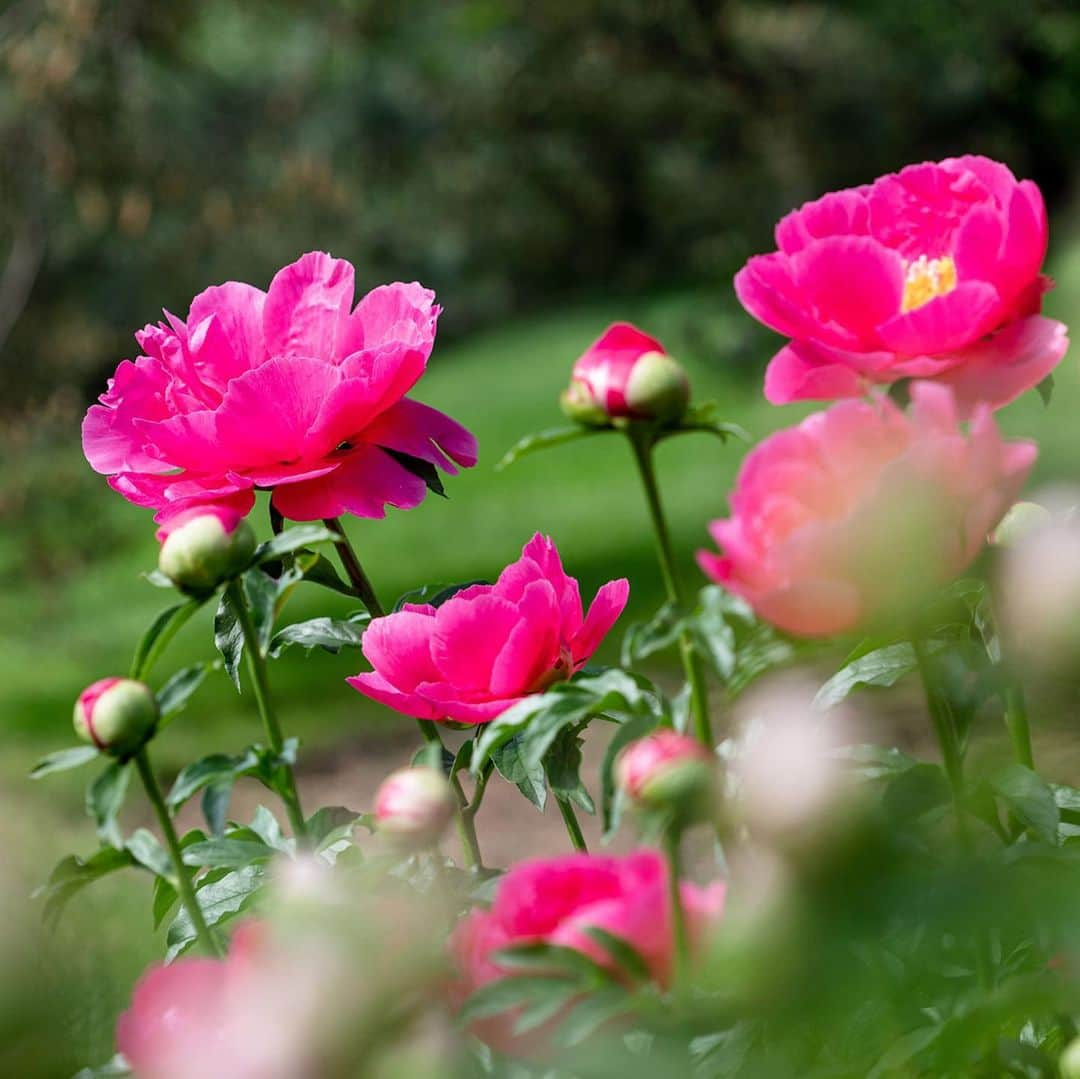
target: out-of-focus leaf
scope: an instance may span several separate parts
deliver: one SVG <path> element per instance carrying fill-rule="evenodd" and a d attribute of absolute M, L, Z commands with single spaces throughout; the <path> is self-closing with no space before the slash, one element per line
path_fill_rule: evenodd
<path fill-rule="evenodd" d="M 714 400 L 707 401 L 691 404 L 677 424 L 660 428 L 655 435 L 655 441 L 691 432 L 701 432 L 714 434 L 726 442 L 731 437 L 748 444 L 752 441 L 748 432 L 741 426 L 733 422 L 719 420 L 720 404 Z"/>
<path fill-rule="evenodd" d="M 593 428 L 576 425 L 548 429 L 525 436 L 506 452 L 495 466 L 495 471 L 502 471 L 523 457 L 535 452 L 600 434 L 612 432 L 614 428 L 604 427 Z"/>
<path fill-rule="evenodd" d="M 113 872 L 137 864 L 129 850 L 108 846 L 100 849 L 88 859 L 84 860 L 74 855 L 66 857 L 55 866 L 46 883 L 33 892 L 33 898 L 44 898 L 45 902 L 43 917 L 47 925 L 54 925 L 70 899 L 84 887 Z"/>
<path fill-rule="evenodd" d="M 75 768 L 90 762 L 100 756 L 99 752 L 95 746 L 89 745 L 81 745 L 54 752 L 41 759 L 33 768 L 29 774 L 30 779 L 38 779 L 50 774 Z"/>
<path fill-rule="evenodd" d="M 154 835 L 146 829 L 142 828 L 136 830 L 124 845 L 137 863 L 157 876 L 174 884 L 176 879 L 174 867 L 168 854 Z"/>
<path fill-rule="evenodd" d="M 216 926 L 241 911 L 253 901 L 264 880 L 265 870 L 263 864 L 248 865 L 236 870 L 221 870 L 207 874 L 197 882 L 197 898 L 205 920 L 208 926 Z M 181 907 L 169 930 L 167 936 L 167 959 L 170 961 L 189 947 L 196 939 L 194 928 L 185 910 Z"/>
<path fill-rule="evenodd" d="M 113 760 L 88 787 L 86 794 L 86 811 L 95 823 L 98 835 L 105 842 L 114 847 L 123 847 L 123 842 L 116 819 L 126 797 L 131 771 L 130 763 Z"/>
<path fill-rule="evenodd" d="M 859 655 L 849 661 L 821 687 L 814 699 L 813 707 L 823 712 L 841 702 L 856 689 L 863 686 L 889 687 L 917 668 L 917 662 L 914 650 L 909 642 L 896 643 Z"/>
<path fill-rule="evenodd" d="M 587 1040 L 615 1018 L 628 1011 L 631 1006 L 630 996 L 621 986 L 611 985 L 593 992 L 576 1003 L 560 1023 L 556 1036 L 557 1043 L 567 1048 L 572 1048 Z"/>
<path fill-rule="evenodd" d="M 160 613 L 139 641 L 135 651 L 130 670 L 132 679 L 141 680 L 145 679 L 161 652 L 175 634 L 206 601 L 208 597 L 199 597 L 173 606 Z"/>
<path fill-rule="evenodd" d="M 601 768 L 601 817 L 605 838 L 613 834 L 618 825 L 618 800 L 616 796 L 615 765 L 619 753 L 626 746 L 647 734 L 658 726 L 659 718 L 649 713 L 631 718 L 619 726 L 610 740 L 603 757 Z"/>
<path fill-rule="evenodd" d="M 240 755 L 212 754 L 188 765 L 178 774 L 166 798 L 167 803 L 170 809 L 176 810 L 189 798 L 209 784 L 227 778 L 234 778 L 248 773 L 258 765 L 259 755 L 255 748 L 250 748 Z"/>
<path fill-rule="evenodd" d="M 228 867 L 234 868 L 269 860 L 276 852 L 275 848 L 263 842 L 239 839 L 227 836 L 193 844 L 184 851 L 184 863 L 190 866 L 218 868 Z"/>
<path fill-rule="evenodd" d="M 912 767 L 900 772 L 885 787 L 883 802 L 886 813 L 892 818 L 899 820 L 913 820 L 932 810 L 949 803 L 951 796 L 951 788 L 943 770 L 937 765 L 926 763 L 917 763 Z"/>
<path fill-rule="evenodd" d="M 211 664 L 203 662 L 184 668 L 174 674 L 161 688 L 156 695 L 160 715 L 162 720 L 170 719 L 180 712 L 186 705 L 188 701 L 202 683 Z"/>
<path fill-rule="evenodd" d="M 1060 813 L 1053 789 L 1035 772 L 1015 762 L 1007 766 L 992 775 L 989 780 L 990 784 L 1011 812 L 1036 836 L 1051 845 L 1057 845 Z"/>

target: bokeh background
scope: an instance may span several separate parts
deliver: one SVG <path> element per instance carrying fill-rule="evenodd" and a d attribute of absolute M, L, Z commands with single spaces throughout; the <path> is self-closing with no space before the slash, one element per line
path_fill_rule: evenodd
<path fill-rule="evenodd" d="M 699 398 L 713 397 L 757 438 L 806 411 L 770 408 L 759 395 L 763 368 L 778 342 L 737 308 L 730 277 L 750 254 L 770 249 L 773 222 L 799 202 L 919 160 L 978 151 L 1039 182 L 1052 211 L 1050 315 L 1074 323 L 1080 307 L 1080 8 L 1067 0 L 822 0 L 818 2 L 671 0 L 330 0 L 316 5 L 280 0 L 10 0 L 0 8 L 0 616 L 0 814 L 13 841 L 9 872 L 18 883 L 42 877 L 60 853 L 93 848 L 76 772 L 31 787 L 24 775 L 35 757 L 70 743 L 70 703 L 86 682 L 125 669 L 138 633 L 169 600 L 139 576 L 157 557 L 149 514 L 126 504 L 86 467 L 79 445 L 79 419 L 119 360 L 134 354 L 133 332 L 168 308 L 182 315 L 202 287 L 235 277 L 264 287 L 279 266 L 316 247 L 355 262 L 360 288 L 399 278 L 433 286 L 445 310 L 431 369 L 416 393 L 477 431 L 482 461 L 418 510 L 349 528 L 384 601 L 420 584 L 492 576 L 537 528 L 551 533 L 587 589 L 624 573 L 633 580 L 631 619 L 648 615 L 661 599 L 646 520 L 625 446 L 609 438 L 532 457 L 499 474 L 493 464 L 521 434 L 559 422 L 556 400 L 574 358 L 614 318 L 635 320 L 686 362 Z M 85 894 L 61 929 L 64 958 L 46 958 L 46 981 L 65 1019 L 54 1074 L 109 1055 L 107 1029 L 136 971 L 159 947 L 143 923 L 147 885 L 129 880 Z M 364 702 L 340 681 L 359 667 L 359 657 L 288 654 L 273 669 L 288 725 L 313 753 L 303 783 L 362 806 L 384 766 L 408 756 L 412 727 Z M 719 516 L 742 449 L 701 437 L 664 447 L 662 476 L 688 581 L 708 518 Z M 1037 482 L 1080 478 L 1080 373 L 1068 355 L 1049 410 L 1033 394 L 1005 411 L 1004 427 L 1041 441 Z M 157 750 L 166 773 L 197 753 L 238 748 L 258 736 L 252 711 L 220 675 L 209 680 Z M 160 673 L 209 656 L 208 616 L 189 625 Z M 349 607 L 321 593 L 299 599 L 295 615 Z"/>

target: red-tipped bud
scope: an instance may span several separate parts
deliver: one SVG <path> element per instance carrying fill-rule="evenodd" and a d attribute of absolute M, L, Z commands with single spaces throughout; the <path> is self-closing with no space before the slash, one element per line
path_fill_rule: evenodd
<path fill-rule="evenodd" d="M 611 326 L 575 363 L 570 386 L 561 399 L 563 411 L 570 419 L 589 425 L 602 425 L 616 419 L 638 419 L 674 422 L 681 418 L 689 404 L 690 388 L 686 373 L 678 362 L 666 353 L 659 342 L 628 323 L 618 323 Z"/>
<path fill-rule="evenodd" d="M 219 506 L 206 506 L 188 510 L 174 517 L 158 531 L 157 536 L 162 542 L 158 563 L 160 571 L 184 592 L 202 594 L 213 590 L 218 584 L 244 570 L 250 562 L 256 545 L 254 532 L 242 515 L 227 507 Z"/>
<path fill-rule="evenodd" d="M 101 751 L 117 756 L 126 756 L 138 750 L 152 735 L 159 716 L 158 706 L 153 691 L 144 683 L 129 679 L 113 677 L 100 680 L 87 687 L 79 697 L 74 708 L 73 723 L 76 733 L 82 740 L 92 743 Z"/>
<path fill-rule="evenodd" d="M 448 782 L 441 772 L 428 767 L 411 767 L 398 770 L 384 780 L 376 794 L 374 814 L 378 830 L 400 844 L 410 847 L 421 848 L 435 845 L 455 812 L 455 799 Z"/>
<path fill-rule="evenodd" d="M 715 784 L 715 762 L 708 750 L 697 739 L 663 728 L 635 742 L 621 753 L 616 768 L 618 785 L 635 805 L 647 810 L 672 810 L 684 815 L 701 815 L 708 810 Z"/>

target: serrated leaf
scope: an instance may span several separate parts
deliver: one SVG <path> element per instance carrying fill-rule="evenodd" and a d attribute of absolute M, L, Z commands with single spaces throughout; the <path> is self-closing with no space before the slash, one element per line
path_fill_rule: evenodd
<path fill-rule="evenodd" d="M 223 660 L 226 672 L 233 683 L 238 693 L 241 691 L 239 669 L 244 647 L 244 639 L 242 627 L 234 609 L 232 599 L 227 591 L 222 593 L 214 620 L 214 643 Z"/>
<path fill-rule="evenodd" d="M 132 679 L 144 680 L 171 639 L 178 631 L 206 601 L 206 597 L 192 599 L 168 608 L 158 615 L 139 641 L 135 651 L 130 670 Z"/>
<path fill-rule="evenodd" d="M 524 437 L 508 450 L 495 466 L 495 471 L 502 471 L 523 457 L 535 452 L 604 433 L 611 432 L 614 428 L 602 427 L 594 428 L 575 425 L 548 429 Z"/>
<path fill-rule="evenodd" d="M 29 774 L 29 778 L 38 779 L 50 774 L 75 768 L 87 763 L 99 757 L 100 753 L 94 745 L 82 745 L 54 752 L 41 759 L 33 768 Z"/>
<path fill-rule="evenodd" d="M 255 552 L 253 564 L 258 565 L 270 561 L 280 560 L 283 556 L 321 542 L 335 542 L 340 540 L 342 536 L 319 524 L 302 524 L 291 527 L 274 536 L 259 546 Z"/>
<path fill-rule="evenodd" d="M 370 615 L 364 615 L 362 619 L 339 620 L 326 617 L 317 617 L 306 621 L 285 626 L 274 635 L 269 646 L 269 655 L 277 658 L 288 646 L 297 645 L 308 650 L 320 648 L 332 654 L 338 654 L 343 647 L 359 648 L 362 644 L 363 628 L 370 619 Z"/>
<path fill-rule="evenodd" d="M 175 716 L 185 707 L 188 701 L 202 683 L 210 666 L 206 663 L 200 663 L 179 670 L 163 685 L 156 695 L 160 715 L 162 720 Z"/>
<path fill-rule="evenodd" d="M 990 777 L 990 785 L 1014 814 L 1034 835 L 1051 845 L 1057 845 L 1060 814 L 1053 789 L 1037 773 L 1019 764 L 1013 763 L 1000 770 Z"/>
<path fill-rule="evenodd" d="M 130 778 L 131 768 L 129 763 L 113 760 L 88 787 L 86 794 L 86 811 L 95 823 L 98 835 L 105 842 L 115 847 L 122 847 L 123 843 L 116 818 L 124 802 Z"/>

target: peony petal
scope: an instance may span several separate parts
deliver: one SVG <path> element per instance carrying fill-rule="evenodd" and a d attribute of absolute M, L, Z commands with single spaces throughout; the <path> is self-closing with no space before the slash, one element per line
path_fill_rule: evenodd
<path fill-rule="evenodd" d="M 998 293 L 991 285 L 981 281 L 960 282 L 951 292 L 934 298 L 922 306 L 888 319 L 878 328 L 882 345 L 906 356 L 933 355 L 956 350 L 973 342 L 991 330 L 1002 313 L 1002 306 Z"/>
<path fill-rule="evenodd" d="M 201 375 L 223 390 L 231 379 L 261 364 L 266 358 L 263 323 L 266 293 L 246 283 L 231 281 L 205 290 L 192 301 L 188 322 L 193 326 L 205 325 L 211 318 L 214 331 L 205 330 L 197 342 L 193 336 L 190 347 L 195 356 L 195 364 Z"/>
<path fill-rule="evenodd" d="M 337 360 L 347 353 L 343 350 L 354 290 L 354 272 L 351 264 L 322 252 L 311 252 L 279 271 L 271 281 L 265 300 L 263 315 L 266 354 L 271 357 L 304 356 L 327 362 Z"/>
<path fill-rule="evenodd" d="M 558 601 L 561 618 L 561 638 L 568 641 L 580 630 L 583 620 L 583 611 L 578 582 L 566 574 L 554 541 L 537 532 L 525 546 L 519 560 L 503 569 L 495 586 L 496 592 L 512 602 L 518 602 L 528 584 L 538 579 L 547 580 L 553 588 Z"/>
<path fill-rule="evenodd" d="M 505 698 L 527 695 L 548 675 L 555 670 L 560 658 L 561 634 L 561 615 L 555 590 L 548 580 L 535 580 L 525 588 L 517 605 L 519 619 L 500 649 L 492 666 L 488 685 L 492 696 Z"/>
<path fill-rule="evenodd" d="M 810 343 L 792 342 L 773 357 L 766 371 L 764 389 L 765 398 L 772 404 L 779 405 L 801 400 L 825 400 L 861 396 L 865 391 L 863 380 L 855 370 L 842 364 L 828 361 L 829 352 Z"/>
<path fill-rule="evenodd" d="M 468 430 L 440 411 L 410 399 L 402 399 L 391 407 L 364 431 L 364 441 L 428 461 L 452 475 L 458 473 L 454 463 L 463 467 L 473 467 L 478 459 L 476 439 Z"/>
<path fill-rule="evenodd" d="M 779 333 L 792 338 L 811 338 L 817 329 L 807 310 L 806 301 L 794 280 L 788 258 L 779 254 L 752 257 L 735 276 L 734 285 L 737 296 L 743 307 L 762 323 Z"/>
<path fill-rule="evenodd" d="M 786 254 L 795 254 L 813 241 L 829 236 L 864 235 L 868 234 L 869 214 L 865 196 L 869 188 L 863 187 L 830 193 L 793 211 L 780 220 L 776 228 L 777 247 Z"/>
<path fill-rule="evenodd" d="M 466 691 L 486 692 L 490 689 L 493 667 L 501 649 L 522 617 L 515 606 L 492 592 L 469 599 L 453 597 L 437 609 L 430 652 L 441 677 L 454 686 Z"/>
<path fill-rule="evenodd" d="M 419 719 L 440 721 L 446 718 L 445 709 L 413 693 L 403 692 L 392 685 L 377 672 L 361 674 L 346 678 L 346 682 L 360 693 L 404 715 Z"/>
<path fill-rule="evenodd" d="M 432 351 L 440 308 L 434 303 L 435 293 L 416 282 L 408 283 L 397 282 L 375 288 L 361 299 L 348 321 L 340 355 L 345 356 L 361 350 L 371 350 L 391 346 L 405 346 L 419 355 L 423 365 Z"/>
<path fill-rule="evenodd" d="M 418 695 L 432 703 L 433 707 L 440 709 L 446 719 L 467 724 L 485 723 L 495 719 L 519 701 L 520 697 L 485 699 L 472 698 L 454 686 L 445 682 L 421 684 L 418 688 Z"/>
<path fill-rule="evenodd" d="M 570 643 L 572 655 L 577 668 L 583 665 L 592 655 L 623 612 L 629 597 L 629 582 L 626 578 L 609 581 L 599 589 L 588 611 L 581 629 Z"/>
<path fill-rule="evenodd" d="M 995 409 L 1002 407 L 1037 385 L 1051 373 L 1064 356 L 1069 344 L 1066 325 L 1036 314 L 1015 322 L 991 336 L 954 355 L 955 365 L 936 379 L 953 389 L 962 416 L 969 416 L 978 402 L 985 402 Z"/>
<path fill-rule="evenodd" d="M 757 597 L 751 602 L 757 614 L 786 632 L 802 637 L 825 637 L 848 632 L 855 628 L 865 614 L 855 585 L 842 581 L 804 580 L 793 583 L 787 587 Z M 733 583 L 732 590 L 739 591 Z"/>
<path fill-rule="evenodd" d="M 385 516 L 385 505 L 409 510 L 422 502 L 427 492 L 426 484 L 383 451 L 374 446 L 361 446 L 341 459 L 337 468 L 321 477 L 276 487 L 272 499 L 274 507 L 288 519 L 298 521 L 317 520 L 349 513 L 365 518 L 381 518 Z"/>
<path fill-rule="evenodd" d="M 431 637 L 435 627 L 435 615 L 403 610 L 372 620 L 363 634 L 362 652 L 375 671 L 390 684 L 403 691 L 412 691 L 419 683 L 437 680 L 440 676 L 431 655 Z"/>

